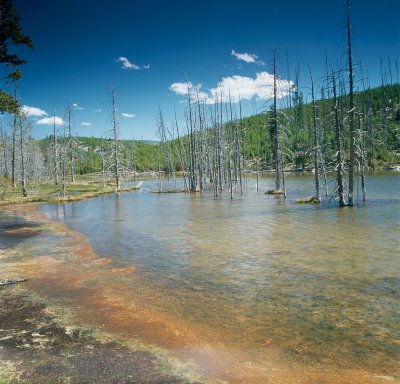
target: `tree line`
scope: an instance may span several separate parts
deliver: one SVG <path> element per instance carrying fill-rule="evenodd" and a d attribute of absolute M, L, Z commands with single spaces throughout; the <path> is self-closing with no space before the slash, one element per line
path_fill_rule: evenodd
<path fill-rule="evenodd" d="M 108 137 L 102 138 L 72 136 L 73 108 L 69 103 L 66 107 L 65 124 L 61 128 L 54 123 L 51 134 L 39 141 L 30 136 L 32 124 L 24 114 L 15 114 L 10 131 L 0 125 L 0 177 L 9 180 L 13 187 L 20 185 L 25 192 L 27 183 L 53 183 L 61 185 L 75 181 L 76 175 L 94 174 L 104 182 L 115 181 L 116 175 L 122 180 L 132 179 L 140 172 L 183 177 L 185 189 L 192 192 L 210 189 L 217 195 L 224 193 L 244 193 L 244 172 L 272 171 L 281 184 L 276 184 L 276 191 L 284 193 L 285 171 L 313 171 L 321 177 L 320 191 L 328 186 L 327 175 L 339 170 L 346 178 L 349 162 L 349 124 L 348 113 L 350 101 L 340 74 L 334 72 L 325 80 L 333 86 L 330 90 L 322 83 L 326 93 L 323 98 L 305 103 L 300 89 L 292 90 L 290 107 L 275 109 L 273 105 L 266 111 L 249 117 L 241 117 L 241 104 L 219 103 L 208 105 L 192 99 L 187 103 L 184 124 L 180 126 L 177 118 L 168 126 L 160 110 L 157 117 L 158 142 L 147 143 L 142 141 L 122 140 L 112 131 Z M 400 163 L 400 136 L 399 83 L 393 83 L 355 93 L 353 102 L 357 107 L 354 119 L 357 160 L 357 177 L 369 171 Z M 118 172 L 115 164 L 118 159 Z"/>

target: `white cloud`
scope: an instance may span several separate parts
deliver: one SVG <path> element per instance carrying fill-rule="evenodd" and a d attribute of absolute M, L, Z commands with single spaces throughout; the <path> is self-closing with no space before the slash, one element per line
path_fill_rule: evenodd
<path fill-rule="evenodd" d="M 122 116 L 128 118 L 132 118 L 136 116 L 133 114 L 126 113 L 122 113 Z"/>
<path fill-rule="evenodd" d="M 74 109 L 79 110 L 83 110 L 84 108 L 79 106 L 77 103 L 73 103 L 72 105 Z"/>
<path fill-rule="evenodd" d="M 247 63 L 255 63 L 259 65 L 265 65 L 264 61 L 258 60 L 258 56 L 254 54 L 244 53 L 239 53 L 232 49 L 231 54 L 231 55 L 236 57 L 237 60 L 243 61 Z"/>
<path fill-rule="evenodd" d="M 53 124 L 58 125 L 63 125 L 64 123 L 63 119 L 59 117 L 55 116 L 56 117 L 52 116 L 54 117 L 49 117 L 43 118 L 37 121 L 36 124 L 53 125 Z"/>
<path fill-rule="evenodd" d="M 37 116 L 35 117 L 47 116 L 48 114 L 43 110 L 39 108 L 35 107 L 28 106 L 24 105 L 21 109 L 23 113 L 24 113 L 28 116 Z"/>
<path fill-rule="evenodd" d="M 135 64 L 130 62 L 127 58 L 121 56 L 117 58 L 117 61 L 121 63 L 122 64 L 121 68 L 126 69 L 133 69 L 138 70 L 141 68 Z"/>
<path fill-rule="evenodd" d="M 143 68 L 145 69 L 149 69 L 150 68 L 150 64 L 146 64 L 148 65 L 144 65 Z"/>
<path fill-rule="evenodd" d="M 102 111 L 102 109 L 97 109 L 95 110 L 94 111 L 94 112 L 99 113 L 103 112 Z"/>
<path fill-rule="evenodd" d="M 187 95 L 189 90 L 193 88 L 193 84 L 190 82 L 186 82 L 188 83 L 174 83 L 170 85 L 169 89 L 179 95 Z"/>
<path fill-rule="evenodd" d="M 93 124 L 89 122 L 83 122 L 85 121 L 81 122 L 81 125 L 84 126 L 90 126 Z"/>
<path fill-rule="evenodd" d="M 213 103 L 213 101 L 209 100 L 209 95 L 201 90 L 201 84 L 199 84 L 193 85 L 193 83 L 189 81 L 190 82 L 178 83 L 174 83 L 170 85 L 169 89 L 179 95 L 185 96 L 189 94 L 190 94 L 190 97 L 194 100 L 199 100 L 204 103 Z"/>
<path fill-rule="evenodd" d="M 253 98 L 260 100 L 265 100 L 272 99 L 274 94 L 273 90 L 274 76 L 265 71 L 256 74 L 256 78 L 235 75 L 235 76 L 222 78 L 215 88 L 211 88 L 208 92 L 200 91 L 201 84 L 194 85 L 190 82 L 186 83 L 175 83 L 170 86 L 170 90 L 181 96 L 190 94 L 193 99 L 208 104 L 212 104 L 217 101 L 238 103 L 241 100 L 249 100 Z M 277 79 L 277 98 L 283 98 L 289 94 L 289 88 L 292 89 L 296 86 L 291 80 Z"/>
<path fill-rule="evenodd" d="M 231 55 L 235 56 L 238 60 L 244 61 L 247 63 L 255 63 L 258 56 L 254 54 L 242 53 L 238 53 L 234 51 L 236 50 L 232 50 L 231 53 Z"/>

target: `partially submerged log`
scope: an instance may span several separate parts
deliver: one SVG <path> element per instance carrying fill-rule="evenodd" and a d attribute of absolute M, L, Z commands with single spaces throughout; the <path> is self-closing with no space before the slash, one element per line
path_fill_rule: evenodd
<path fill-rule="evenodd" d="M 265 192 L 266 193 L 264 194 L 277 196 L 284 195 L 284 191 L 280 190 L 269 190 Z"/>
<path fill-rule="evenodd" d="M 24 278 L 6 278 L 8 279 L 0 280 L 0 286 L 9 285 L 18 283 L 23 282 L 28 280 Z"/>
<path fill-rule="evenodd" d="M 302 203 L 307 204 L 305 203 L 315 204 L 319 204 L 320 202 L 320 200 L 314 196 L 309 196 L 304 198 L 296 199 L 296 203 Z"/>
<path fill-rule="evenodd" d="M 159 190 L 151 191 L 154 193 L 183 193 L 190 192 L 185 189 L 174 189 L 172 190 Z"/>

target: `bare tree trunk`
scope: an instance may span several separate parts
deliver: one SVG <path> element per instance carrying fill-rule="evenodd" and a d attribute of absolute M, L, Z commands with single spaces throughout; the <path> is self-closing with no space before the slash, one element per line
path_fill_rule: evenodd
<path fill-rule="evenodd" d="M 344 198 L 343 173 L 342 147 L 341 129 L 340 125 L 339 116 L 337 95 L 336 90 L 336 84 L 335 75 L 332 70 L 332 77 L 333 99 L 333 104 L 335 120 L 335 130 L 336 152 L 336 156 L 337 178 L 337 191 L 339 203 L 338 205 L 342 207 L 346 205 Z"/>
<path fill-rule="evenodd" d="M 104 145 L 104 141 L 102 138 L 101 145 L 101 155 L 102 173 L 102 182 L 104 188 L 106 183 L 105 166 L 105 152 Z"/>
<path fill-rule="evenodd" d="M 25 172 L 26 174 L 25 165 L 25 160 L 24 139 L 24 131 L 25 117 L 23 116 L 19 116 L 20 136 L 20 143 L 21 163 L 21 181 L 22 193 L 23 197 L 27 197 L 26 181 L 26 177 Z"/>
<path fill-rule="evenodd" d="M 14 189 L 17 185 L 16 180 L 16 159 L 17 133 L 17 117 L 18 116 L 14 115 L 13 120 L 12 143 L 12 158 L 11 162 L 12 172 L 12 183 Z"/>
<path fill-rule="evenodd" d="M 364 135 L 363 128 L 361 122 L 361 114 L 358 114 L 358 130 L 359 154 L 358 159 L 360 174 L 363 199 L 361 200 L 366 201 L 367 195 L 366 196 L 365 177 L 365 160 L 364 139 Z"/>
<path fill-rule="evenodd" d="M 0 134 L 3 147 L 4 166 L 4 177 L 7 178 L 9 177 L 8 161 L 7 150 L 7 138 L 5 132 L 4 133 L 2 127 L 2 123 L 0 120 Z"/>
<path fill-rule="evenodd" d="M 388 111 L 387 102 L 387 98 L 384 79 L 383 70 L 383 63 L 381 58 L 381 80 L 382 96 L 383 100 L 382 117 L 382 129 L 383 133 L 384 151 L 385 157 L 386 159 L 388 149 L 387 138 L 387 109 Z"/>
<path fill-rule="evenodd" d="M 243 170 L 243 158 L 244 160 L 243 151 L 243 128 L 242 113 L 241 100 L 239 100 L 239 125 L 237 125 L 236 134 L 236 140 L 237 144 L 236 146 L 238 166 L 238 170 L 240 187 L 240 192 L 242 196 L 243 194 L 242 172 Z"/>
<path fill-rule="evenodd" d="M 56 125 L 55 121 L 56 121 L 55 111 L 54 109 L 53 122 L 53 157 L 54 165 L 53 163 L 54 171 L 54 176 L 55 184 L 58 185 L 59 183 L 58 163 L 58 146 L 56 130 Z"/>
<path fill-rule="evenodd" d="M 272 109 L 271 126 L 272 135 L 273 143 L 273 154 L 275 170 L 275 187 L 276 191 L 280 191 L 281 187 L 281 168 L 280 159 L 279 136 L 279 131 L 277 115 L 277 73 L 276 56 L 276 52 L 274 52 L 273 61 L 273 78 L 274 76 L 273 85 L 273 95 L 274 93 Z"/>
<path fill-rule="evenodd" d="M 320 149 L 319 138 L 319 129 L 317 123 L 317 115 L 315 101 L 314 88 L 314 84 L 310 68 L 311 88 L 312 100 L 313 122 L 314 144 L 314 159 L 315 181 L 316 194 L 315 197 L 318 202 L 322 201 L 321 200 L 320 188 L 319 169 L 319 153 Z"/>
<path fill-rule="evenodd" d="M 16 188 L 17 184 L 16 175 L 16 158 L 17 154 L 16 152 L 17 142 L 18 118 L 17 113 L 14 113 L 13 120 L 12 142 L 12 165 L 11 163 L 12 169 L 12 182 L 13 188 Z M 17 76 L 14 80 L 14 99 L 17 100 L 18 90 L 18 81 L 22 78 Z"/>
<path fill-rule="evenodd" d="M 188 115 L 189 150 L 189 174 L 190 192 L 196 192 L 197 188 L 196 171 L 196 144 L 195 131 L 193 119 L 192 106 L 191 91 L 189 83 L 187 85 L 188 105 L 188 109 L 189 117 Z"/>
<path fill-rule="evenodd" d="M 205 186 L 204 179 L 204 163 L 205 165 L 204 157 L 205 153 L 204 138 L 205 123 L 203 110 L 202 110 L 199 98 L 198 88 L 196 88 L 197 100 L 198 109 L 199 123 L 199 146 L 198 144 L 199 154 L 198 156 L 199 160 L 198 168 L 199 179 L 199 183 L 200 191 L 203 192 Z"/>
<path fill-rule="evenodd" d="M 119 152 L 119 145 L 118 140 L 119 140 L 118 117 L 118 111 L 116 99 L 116 95 L 115 90 L 112 83 L 110 83 L 109 88 L 110 99 L 111 109 L 112 136 L 113 140 L 113 155 L 114 177 L 116 186 L 116 190 L 120 188 L 120 173 Z"/>
<path fill-rule="evenodd" d="M 69 150 L 69 156 L 71 180 L 73 182 L 75 182 L 74 158 L 74 153 L 72 133 L 72 108 L 71 103 L 68 103 L 67 115 L 68 119 L 68 130 Z"/>
<path fill-rule="evenodd" d="M 354 205 L 354 181 L 355 159 L 355 148 L 356 144 L 354 124 L 354 96 L 353 91 L 354 87 L 353 83 L 354 79 L 353 70 L 352 56 L 351 35 L 350 12 L 349 0 L 347 0 L 347 32 L 348 54 L 349 87 L 349 110 L 348 114 L 349 118 L 349 133 L 350 149 L 349 170 L 348 203 L 349 207 Z"/>
<path fill-rule="evenodd" d="M 367 126 L 367 135 L 368 133 L 367 142 L 367 161 L 368 167 L 372 168 L 374 171 L 374 165 L 375 149 L 374 144 L 373 133 L 372 114 L 373 116 L 372 108 L 369 108 L 367 112 L 366 122 Z"/>
<path fill-rule="evenodd" d="M 66 195 L 66 148 L 66 128 L 65 123 L 63 127 L 63 132 L 62 145 L 60 149 L 61 170 L 62 191 L 62 194 L 65 199 Z"/>
<path fill-rule="evenodd" d="M 177 135 L 178 142 L 178 146 L 177 151 L 179 160 L 180 160 L 182 171 L 184 183 L 184 187 L 187 192 L 189 189 L 187 181 L 186 172 L 187 174 L 186 165 L 184 162 L 183 152 L 183 148 L 182 143 L 179 132 L 179 128 L 176 114 L 176 110 L 175 113 L 175 123 Z"/>

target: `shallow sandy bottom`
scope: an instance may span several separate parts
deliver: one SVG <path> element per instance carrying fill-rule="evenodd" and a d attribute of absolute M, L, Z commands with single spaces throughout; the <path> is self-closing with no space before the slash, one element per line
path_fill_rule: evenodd
<path fill-rule="evenodd" d="M 29 225 L 22 225 L 18 234 L 18 226 L 14 226 L 8 236 L 14 235 L 20 240 L 7 249 L 0 249 L 0 263 L 4 277 L 17 276 L 27 278 L 26 282 L 19 284 L 18 289 L 27 291 L 46 304 L 49 311 L 56 316 L 58 323 L 81 329 L 90 329 L 97 341 L 116 340 L 128 349 L 139 343 L 162 352 L 171 367 L 175 365 L 175 376 L 166 376 L 170 382 L 195 382 L 260 383 L 316 384 L 327 383 L 389 383 L 400 382 L 399 372 L 379 372 L 364 370 L 341 369 L 325 364 L 304 365 L 300 363 L 303 350 L 298 348 L 299 359 L 283 359 L 279 346 L 267 342 L 262 350 L 252 350 L 234 343 L 235 335 L 230 335 L 228 330 L 215 329 L 210 325 L 189 322 L 173 314 L 158 309 L 156 301 L 169 300 L 136 273 L 134 266 L 122 267 L 114 264 L 111 258 L 97 258 L 91 246 L 83 235 L 58 222 L 50 222 L 38 213 L 33 205 L 13 208 L 6 214 L 22 216 L 32 226 L 32 231 L 28 231 Z M 114 382 L 142 382 L 131 378 Z M 0 352 L 8 351 L 3 347 Z M 154 370 L 159 369 L 155 363 Z"/>

